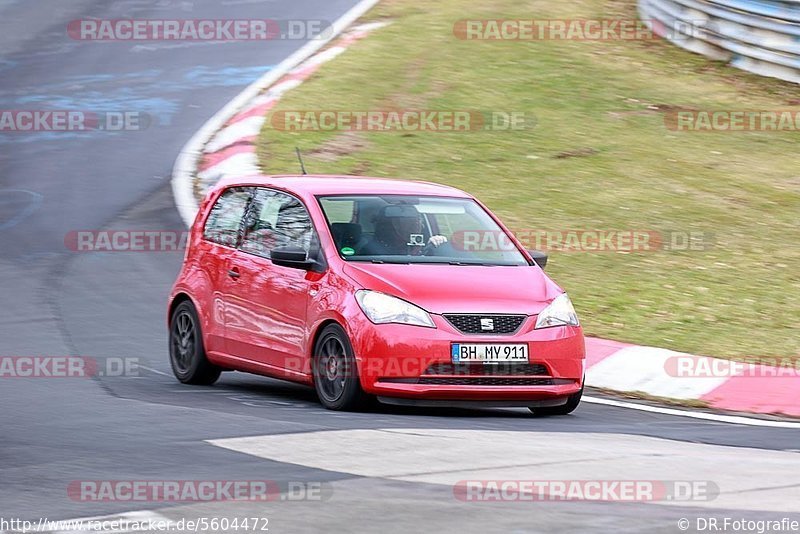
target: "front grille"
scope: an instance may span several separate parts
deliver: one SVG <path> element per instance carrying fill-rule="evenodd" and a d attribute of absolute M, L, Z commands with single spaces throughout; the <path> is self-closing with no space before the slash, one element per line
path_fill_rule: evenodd
<path fill-rule="evenodd" d="M 445 314 L 444 317 L 458 330 L 466 334 L 511 334 L 517 331 L 525 320 L 527 316 L 523 315 L 496 315 L 488 314 L 484 315 L 470 314 Z M 488 326 L 487 322 L 491 324 L 491 329 L 483 327 Z"/>
<path fill-rule="evenodd" d="M 576 381 L 572 379 L 555 378 L 535 376 L 521 376 L 517 377 L 511 376 L 473 376 L 469 377 L 449 376 L 426 376 L 424 375 L 418 378 L 380 378 L 379 382 L 408 384 L 454 386 L 546 386 L 574 384 Z"/>
<path fill-rule="evenodd" d="M 549 376 L 548 369 L 543 364 L 507 364 L 503 363 L 497 364 L 482 364 L 484 363 L 471 364 L 435 363 L 426 369 L 423 375 L 487 376 Z"/>
<path fill-rule="evenodd" d="M 478 386 L 546 386 L 554 384 L 553 379 L 549 378 L 519 377 L 494 377 L 490 376 L 482 377 L 431 377 L 421 376 L 418 382 L 419 384 L 434 385 L 455 385 Z"/>

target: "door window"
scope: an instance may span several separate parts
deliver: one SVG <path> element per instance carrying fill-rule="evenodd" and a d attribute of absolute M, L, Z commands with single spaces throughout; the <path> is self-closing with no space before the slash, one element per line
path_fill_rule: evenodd
<path fill-rule="evenodd" d="M 263 188 L 257 188 L 252 202 L 245 216 L 245 226 L 241 249 L 246 252 L 269 258 L 271 249 L 289 247 L 302 249 L 308 253 L 312 250 L 312 244 L 316 241 L 312 223 L 309 215 L 303 204 L 296 197 L 280 192 Z"/>
<path fill-rule="evenodd" d="M 243 217 L 252 193 L 251 188 L 236 187 L 225 190 L 217 200 L 208 217 L 204 229 L 204 238 L 209 241 L 223 245 L 235 247 L 238 241 Z"/>

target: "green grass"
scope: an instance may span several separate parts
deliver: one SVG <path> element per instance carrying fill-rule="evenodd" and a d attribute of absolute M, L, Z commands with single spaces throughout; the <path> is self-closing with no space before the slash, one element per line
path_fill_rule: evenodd
<path fill-rule="evenodd" d="M 659 41 L 576 42 L 558 41 L 522 42 L 461 41 L 453 38 L 453 22 L 467 18 L 635 18 L 635 1 L 465 0 L 386 0 L 368 18 L 393 21 L 324 67 L 307 83 L 287 95 L 276 110 L 358 110 L 400 108 L 454 110 L 525 111 L 538 117 L 536 128 L 513 132 L 427 133 L 391 132 L 348 133 L 336 132 L 289 133 L 264 126 L 258 146 L 262 166 L 267 173 L 298 172 L 294 146 L 302 149 L 310 172 L 392 176 L 446 183 L 476 194 L 514 229 L 590 229 L 712 232 L 715 245 L 706 251 L 641 253 L 552 253 L 548 273 L 570 293 L 589 335 L 724 357 L 800 354 L 800 162 L 797 132 L 689 133 L 668 131 L 656 106 L 690 106 L 701 109 L 787 109 L 800 103 L 798 86 L 741 72 Z M 558 153 L 589 148 L 597 152 L 579 157 L 555 158 Z"/>

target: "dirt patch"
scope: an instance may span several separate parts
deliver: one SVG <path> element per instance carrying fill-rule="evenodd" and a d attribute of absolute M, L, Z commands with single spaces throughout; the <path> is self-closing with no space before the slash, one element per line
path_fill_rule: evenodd
<path fill-rule="evenodd" d="M 552 156 L 556 159 L 564 159 L 578 157 L 587 157 L 595 154 L 598 152 L 596 149 L 589 147 L 580 147 L 580 148 L 564 151 Z"/>
<path fill-rule="evenodd" d="M 658 103 L 654 104 L 643 103 L 644 109 L 638 110 L 614 111 L 608 111 L 607 113 L 609 117 L 616 119 L 632 116 L 638 116 L 662 113 L 675 113 L 683 111 L 697 111 L 697 109 L 692 107 L 679 105 Z"/>
<path fill-rule="evenodd" d="M 366 161 L 360 161 L 352 168 L 349 174 L 357 176 L 364 176 L 368 175 L 370 170 L 371 166 L 370 162 Z"/>
<path fill-rule="evenodd" d="M 317 148 L 309 152 L 309 156 L 322 161 L 329 162 L 335 161 L 344 156 L 349 155 L 357 151 L 367 148 L 368 144 L 360 132 L 346 131 L 325 142 Z"/>

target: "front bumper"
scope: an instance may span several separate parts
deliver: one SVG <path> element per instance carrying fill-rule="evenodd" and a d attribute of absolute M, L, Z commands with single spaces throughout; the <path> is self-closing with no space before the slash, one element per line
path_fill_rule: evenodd
<path fill-rule="evenodd" d="M 585 349 L 581 327 L 556 327 L 534 330 L 536 316 L 529 316 L 516 333 L 505 335 L 463 334 L 441 316 L 432 315 L 437 328 L 429 328 L 393 324 L 379 325 L 361 323 L 352 334 L 362 388 L 368 393 L 381 397 L 414 400 L 469 401 L 497 401 L 512 404 L 529 402 L 533 405 L 561 405 L 568 397 L 581 391 L 585 369 Z M 451 365 L 451 345 L 455 343 L 527 343 L 529 350 L 528 368 L 523 372 L 518 364 L 473 364 Z"/>

